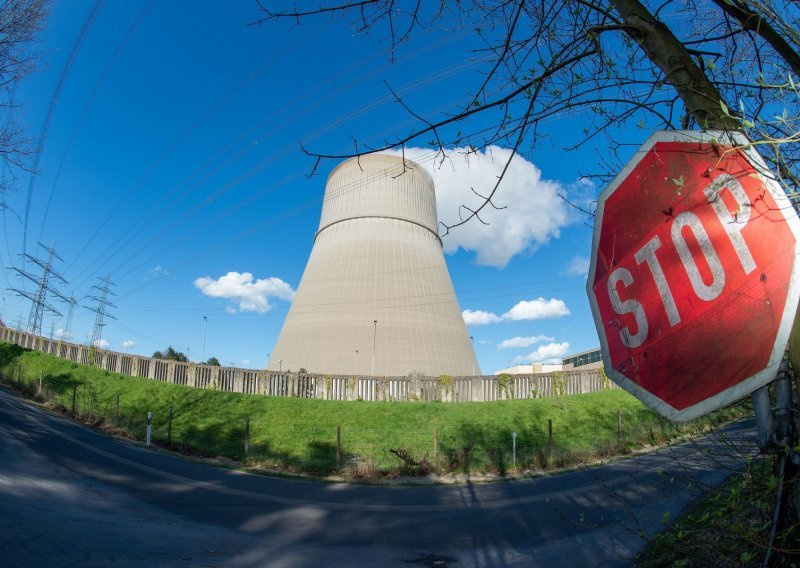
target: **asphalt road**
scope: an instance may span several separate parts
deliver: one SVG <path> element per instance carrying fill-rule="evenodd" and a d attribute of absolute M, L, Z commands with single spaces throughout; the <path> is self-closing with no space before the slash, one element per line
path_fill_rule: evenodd
<path fill-rule="evenodd" d="M 556 475 L 507 482 L 445 486 L 369 486 L 310 482 L 260 476 L 225 470 L 179 459 L 80 426 L 30 405 L 0 389 L 0 564 L 7 566 L 306 566 L 444 567 L 515 566 L 628 566 L 646 544 L 644 536 L 651 536 L 682 511 L 703 486 L 715 486 L 730 473 L 730 465 L 740 463 L 739 452 L 751 446 L 753 434 L 748 424 L 727 429 L 724 441 L 720 435 L 607 465 Z"/>

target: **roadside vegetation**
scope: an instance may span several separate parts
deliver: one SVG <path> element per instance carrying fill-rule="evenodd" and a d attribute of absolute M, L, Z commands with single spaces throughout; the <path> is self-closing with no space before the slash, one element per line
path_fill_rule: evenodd
<path fill-rule="evenodd" d="M 6 383 L 62 412 L 119 434 L 140 440 L 145 439 L 147 412 L 152 412 L 152 440 L 157 445 L 189 453 L 234 459 L 252 467 L 288 472 L 363 478 L 452 473 L 506 475 L 579 465 L 675 440 L 749 413 L 746 407 L 735 407 L 681 427 L 670 424 L 619 388 L 590 394 L 538 399 L 477 403 L 329 401 L 241 394 L 186 387 L 112 373 L 0 342 L 0 371 Z"/>
<path fill-rule="evenodd" d="M 800 566 L 800 530 L 796 508 L 789 512 L 773 533 L 772 529 L 777 485 L 774 460 L 768 456 L 749 463 L 745 471 L 730 478 L 722 487 L 710 492 L 667 529 L 656 537 L 634 565 L 639 568 L 713 566 L 737 567 L 782 566 Z M 789 500 L 785 506 L 794 507 Z"/>

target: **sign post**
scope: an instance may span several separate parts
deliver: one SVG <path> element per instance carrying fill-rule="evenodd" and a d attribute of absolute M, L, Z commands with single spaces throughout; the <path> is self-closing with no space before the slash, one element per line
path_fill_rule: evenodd
<path fill-rule="evenodd" d="M 606 373 L 611 379 L 675 423 L 690 420 L 734 402 L 771 382 L 779 369 L 797 309 L 800 290 L 800 220 L 788 198 L 746 138 L 739 134 L 688 131 L 655 133 L 639 150 L 631 161 L 600 196 L 594 230 L 592 254 L 587 290 L 602 348 Z"/>

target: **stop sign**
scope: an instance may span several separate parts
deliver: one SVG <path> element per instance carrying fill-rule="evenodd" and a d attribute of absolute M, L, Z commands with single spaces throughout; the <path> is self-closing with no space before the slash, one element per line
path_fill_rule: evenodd
<path fill-rule="evenodd" d="M 587 290 L 601 343 L 606 371 L 610 378 L 672 421 L 682 422 L 727 405 L 773 380 L 787 343 L 798 302 L 798 254 L 800 250 L 800 221 L 787 197 L 769 173 L 763 161 L 741 135 L 688 131 L 655 133 L 637 152 L 634 158 L 600 195 L 594 229 L 592 255 Z"/>

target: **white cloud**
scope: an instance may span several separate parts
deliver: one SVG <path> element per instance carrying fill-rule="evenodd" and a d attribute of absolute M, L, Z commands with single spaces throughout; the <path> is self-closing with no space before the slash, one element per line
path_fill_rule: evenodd
<path fill-rule="evenodd" d="M 546 300 L 542 297 L 532 300 L 519 302 L 501 317 L 505 320 L 518 321 L 562 317 L 570 314 L 569 310 L 563 301 L 558 299 L 553 298 Z"/>
<path fill-rule="evenodd" d="M 563 274 L 567 276 L 587 276 L 590 266 L 590 259 L 585 257 L 576 256 L 571 259 L 564 269 Z"/>
<path fill-rule="evenodd" d="M 559 182 L 542 179 L 541 170 L 520 155 L 515 155 L 504 175 L 503 170 L 511 154 L 510 149 L 491 146 L 484 151 L 472 153 L 466 148 L 450 149 L 444 158 L 428 148 L 405 148 L 404 155 L 425 167 L 432 176 L 436 187 L 438 219 L 449 226 L 457 222 L 465 212 L 461 205 L 475 209 L 485 201 L 474 192 L 488 197 L 501 174 L 504 178 L 492 200 L 497 209 L 489 205 L 480 212 L 480 217 L 490 225 L 484 225 L 475 219 L 466 224 L 451 230 L 443 239 L 445 253 L 455 253 L 459 248 L 476 253 L 476 263 L 502 268 L 517 254 L 534 251 L 551 240 L 560 236 L 560 230 L 574 220 L 572 212 L 558 194 L 567 194 L 567 187 Z M 401 155 L 399 150 L 392 154 Z"/>
<path fill-rule="evenodd" d="M 528 362 L 531 363 L 555 363 L 560 362 L 563 357 L 569 352 L 570 344 L 567 342 L 558 343 L 552 342 L 539 347 L 534 351 L 526 355 L 515 358 L 513 362 L 517 364 Z"/>
<path fill-rule="evenodd" d="M 72 335 L 68 333 L 63 328 L 59 328 L 55 330 L 54 335 L 56 338 L 65 339 L 69 339 Z"/>
<path fill-rule="evenodd" d="M 128 339 L 127 339 L 122 342 L 122 347 L 125 349 L 130 349 L 136 346 L 136 342 L 132 340 Z"/>
<path fill-rule="evenodd" d="M 463 310 L 462 315 L 466 325 L 471 326 L 483 325 L 507 321 L 521 321 L 569 316 L 570 312 L 563 300 L 553 298 L 546 300 L 542 297 L 527 301 L 520 301 L 508 311 L 500 316 L 494 313 L 480 310 Z"/>
<path fill-rule="evenodd" d="M 503 319 L 493 313 L 479 310 L 475 311 L 469 310 L 464 310 L 462 314 L 465 324 L 474 326 L 500 322 Z"/>
<path fill-rule="evenodd" d="M 247 359 L 242 359 L 239 364 L 244 365 L 249 365 L 251 362 L 251 360 Z"/>
<path fill-rule="evenodd" d="M 110 345 L 108 341 L 103 339 L 99 339 L 94 341 L 94 345 L 96 348 L 103 349 L 107 349 Z"/>
<path fill-rule="evenodd" d="M 553 342 L 554 338 L 542 335 L 535 336 L 524 337 L 518 336 L 510 339 L 504 340 L 498 345 L 497 349 L 520 348 L 524 348 L 545 341 Z"/>
<path fill-rule="evenodd" d="M 148 277 L 151 279 L 165 278 L 170 276 L 170 272 L 168 271 L 160 265 L 150 269 Z"/>
<path fill-rule="evenodd" d="M 277 298 L 290 302 L 294 297 L 295 292 L 289 284 L 276 277 L 255 280 L 252 274 L 248 272 L 242 273 L 232 271 L 216 280 L 208 276 L 195 279 L 194 285 L 204 294 L 211 297 L 224 298 L 238 304 L 239 311 L 244 312 L 248 311 L 260 313 L 264 313 L 275 307 L 269 302 L 270 298 Z M 231 313 L 232 307 L 225 310 Z"/>

